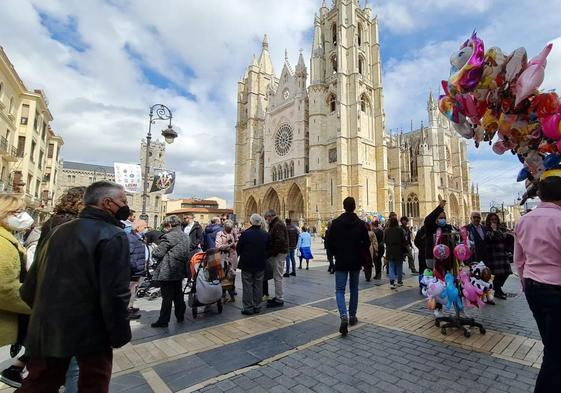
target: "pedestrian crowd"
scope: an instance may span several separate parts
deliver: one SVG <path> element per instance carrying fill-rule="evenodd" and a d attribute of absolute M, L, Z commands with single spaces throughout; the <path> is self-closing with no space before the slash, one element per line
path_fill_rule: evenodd
<path fill-rule="evenodd" d="M 242 315 L 260 314 L 264 300 L 267 308 L 283 307 L 285 300 L 282 280 L 297 276 L 297 270 L 310 269 L 315 228 L 304 225 L 299 228 L 289 219 L 282 220 L 274 210 L 249 216 L 249 226 L 243 230 L 226 217 L 216 217 L 204 228 L 189 214 L 182 219 L 174 215 L 167 216 L 160 229 L 151 228 L 129 208 L 124 187 L 102 180 L 85 187 L 74 187 L 64 193 L 50 218 L 39 227 L 26 211 L 22 197 L 0 194 L 0 313 L 0 346 L 10 345 L 13 364 L 2 372 L 1 380 L 23 392 L 57 392 L 62 385 L 66 392 L 107 392 L 111 376 L 113 351 L 131 341 L 130 321 L 142 318 L 135 304 L 136 295 L 155 286 L 161 295 L 159 318 L 150 325 L 154 328 L 167 328 L 173 313 L 178 324 L 184 322 L 186 310 L 194 305 L 185 301 L 186 290 L 202 299 L 206 284 L 198 279 L 200 268 L 206 269 L 206 280 L 218 293 L 219 311 L 223 302 L 234 302 L 236 297 L 236 275 L 240 272 L 242 287 Z M 503 286 L 512 271 L 510 264 L 515 262 L 521 282 L 544 343 L 544 358 L 535 391 L 546 391 L 561 368 L 561 252 L 561 176 L 550 176 L 541 181 L 538 188 L 542 203 L 533 211 L 524 216 L 513 233 L 505 228 L 497 214 L 488 214 L 483 224 L 480 212 L 472 212 L 470 222 L 465 228 L 471 253 L 470 263 L 484 261 L 494 277 L 495 298 L 507 300 Z M 445 211 L 446 201 L 442 200 L 417 230 L 410 229 L 408 216 L 399 218 L 392 212 L 385 223 L 375 220 L 366 224 L 356 213 L 356 201 L 348 196 L 343 202 L 344 213 L 328 223 L 323 237 L 330 273 L 334 275 L 336 301 L 340 317 L 339 331 L 344 337 L 357 322 L 360 271 L 364 271 L 366 281 L 381 280 L 385 269 L 392 291 L 402 286 L 404 278 L 403 263 L 407 260 L 411 273 L 420 277 L 428 270 L 443 273 L 450 270 L 455 261 L 453 256 L 436 259 L 432 250 L 441 242 L 452 242 L 458 229 L 449 223 Z M 436 304 L 435 317 L 442 316 L 442 305 Z M 273 296 L 269 296 L 269 280 L 273 282 Z M 418 249 L 418 269 L 415 263 L 414 248 Z M 345 296 L 347 285 L 350 293 L 348 305 Z"/>

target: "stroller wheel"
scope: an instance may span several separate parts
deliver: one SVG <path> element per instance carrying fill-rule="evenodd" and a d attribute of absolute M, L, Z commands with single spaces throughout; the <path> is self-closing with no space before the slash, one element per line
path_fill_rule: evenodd
<path fill-rule="evenodd" d="M 221 300 L 220 299 L 217 303 L 218 313 L 222 313 L 223 309 L 223 305 Z"/>
<path fill-rule="evenodd" d="M 198 312 L 198 308 L 196 307 L 192 307 L 192 316 L 195 320 L 197 318 Z"/>
<path fill-rule="evenodd" d="M 138 290 L 136 296 L 138 297 L 136 298 L 141 298 L 145 296 L 145 291 L 143 290 Z"/>

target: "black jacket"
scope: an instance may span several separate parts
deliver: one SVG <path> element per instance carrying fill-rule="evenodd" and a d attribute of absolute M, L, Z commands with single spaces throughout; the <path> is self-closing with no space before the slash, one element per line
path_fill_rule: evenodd
<path fill-rule="evenodd" d="M 241 234 L 236 247 L 237 252 L 240 258 L 238 266 L 242 271 L 255 272 L 264 271 L 267 255 L 266 249 L 269 237 L 268 233 L 264 231 L 258 226 L 252 226 Z"/>
<path fill-rule="evenodd" d="M 182 231 L 180 225 L 173 228 L 168 232 L 162 236 L 161 240 L 158 246 L 153 250 L 152 255 L 158 264 L 153 274 L 154 281 L 179 281 L 186 277 L 187 271 L 187 266 L 190 255 L 190 245 L 189 236 Z"/>
<path fill-rule="evenodd" d="M 275 217 L 269 224 L 269 238 L 268 242 L 267 253 L 268 257 L 274 257 L 280 254 L 287 254 L 289 247 L 288 232 L 286 226 L 283 221 L 280 220 L 279 217 Z"/>
<path fill-rule="evenodd" d="M 327 236 L 327 243 L 330 250 L 335 257 L 335 271 L 356 271 L 362 268 L 363 257 L 367 251 L 369 254 L 370 239 L 364 222 L 354 213 L 344 213 L 333 221 Z"/>
<path fill-rule="evenodd" d="M 86 207 L 80 214 L 78 219 L 66 223 L 57 227 L 38 249 L 36 258 L 21 289 L 22 299 L 31 306 L 32 310 L 26 345 L 27 354 L 37 357 L 63 357 L 98 352 L 111 347 L 118 348 L 130 341 L 131 337 L 128 315 L 130 269 L 128 240 L 121 223 L 108 213 L 93 207 Z"/>
<path fill-rule="evenodd" d="M 290 251 L 291 250 L 295 250 L 298 242 L 299 235 L 300 233 L 298 229 L 294 224 L 289 224 L 291 225 L 287 225 L 288 239 L 288 243 Z"/>
<path fill-rule="evenodd" d="M 470 241 L 472 241 L 474 245 L 472 248 L 472 254 L 471 259 L 473 262 L 477 262 L 482 261 L 487 262 L 487 243 L 485 238 L 486 228 L 483 226 L 481 226 L 482 232 L 484 233 L 484 237 L 482 238 L 476 228 L 473 224 L 468 224 L 466 227 Z"/>
<path fill-rule="evenodd" d="M 425 260 L 426 262 L 425 247 L 425 240 L 426 236 L 424 224 L 417 232 L 414 241 L 415 246 L 417 247 L 419 251 L 418 256 L 419 260 L 419 264 L 424 266 L 426 265 Z"/>
<path fill-rule="evenodd" d="M 403 260 L 406 252 L 406 248 L 408 244 L 404 230 L 404 229 L 398 226 L 399 227 L 388 227 L 384 232 L 384 236 L 386 248 L 386 258 L 389 260 L 398 262 Z"/>
<path fill-rule="evenodd" d="M 425 233 L 425 255 L 426 259 L 434 259 L 433 251 L 435 244 L 435 240 L 434 236 L 438 228 L 436 221 L 437 217 L 445 210 L 441 207 L 437 205 L 436 209 L 427 216 L 424 221 Z M 447 224 L 441 228 L 443 233 L 450 233 L 453 229 L 451 225 Z"/>
<path fill-rule="evenodd" d="M 203 229 L 199 222 L 195 221 L 188 235 L 189 235 L 190 241 L 190 250 L 192 251 L 197 248 L 201 245 L 202 245 L 204 240 L 204 236 Z"/>

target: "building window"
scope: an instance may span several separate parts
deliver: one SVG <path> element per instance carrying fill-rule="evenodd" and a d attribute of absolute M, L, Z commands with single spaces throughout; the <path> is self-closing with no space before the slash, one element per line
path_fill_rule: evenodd
<path fill-rule="evenodd" d="M 272 180 L 274 181 L 278 180 L 276 179 L 277 175 L 276 172 L 276 168 L 273 168 L 272 171 Z"/>
<path fill-rule="evenodd" d="M 28 124 L 29 110 L 29 105 L 27 104 L 23 104 L 22 107 L 20 122 L 21 125 L 26 125 Z"/>
<path fill-rule="evenodd" d="M 362 43 L 362 24 L 359 23 L 358 26 L 358 36 L 357 38 L 359 47 Z"/>
<path fill-rule="evenodd" d="M 294 162 L 291 162 L 290 167 L 290 177 L 294 177 Z"/>
<path fill-rule="evenodd" d="M 284 177 L 285 179 L 289 177 L 289 171 L 288 166 L 285 162 L 284 167 Z"/>
<path fill-rule="evenodd" d="M 329 101 L 330 112 L 332 113 L 336 111 L 336 98 L 334 94 L 332 94 L 329 96 L 328 103 Z"/>
<path fill-rule="evenodd" d="M 44 151 L 41 150 L 39 156 L 39 168 L 42 169 L 43 167 L 43 161 L 44 155 Z"/>
<path fill-rule="evenodd" d="M 362 57 L 359 57 L 358 66 L 359 70 L 359 74 L 363 75 L 364 63 L 364 61 Z"/>
<path fill-rule="evenodd" d="M 328 159 L 329 163 L 332 163 L 337 162 L 337 148 L 330 148 L 328 152 Z"/>
<path fill-rule="evenodd" d="M 9 103 L 9 114 L 13 114 L 14 108 L 14 99 L 15 98 L 11 97 Z"/>
<path fill-rule="evenodd" d="M 34 120 L 34 124 L 33 126 L 36 131 L 39 131 L 39 114 L 36 110 Z"/>
<path fill-rule="evenodd" d="M 360 99 L 360 107 L 362 112 L 367 112 L 367 101 L 365 96 L 363 94 Z"/>
<path fill-rule="evenodd" d="M 46 135 L 47 125 L 47 124 L 43 122 L 42 125 L 42 132 L 41 136 L 42 140 L 44 140 Z"/>
<path fill-rule="evenodd" d="M 32 180 L 33 180 L 32 175 L 28 175 L 26 187 L 26 192 L 29 194 L 31 194 L 31 190 Z"/>
<path fill-rule="evenodd" d="M 52 144 L 49 144 L 48 149 L 48 158 L 53 158 L 54 150 L 54 144 L 50 143 Z"/>
<path fill-rule="evenodd" d="M 331 59 L 332 71 L 333 74 L 337 73 L 337 58 L 335 54 Z"/>
<path fill-rule="evenodd" d="M 38 198 L 39 196 L 40 184 L 40 180 L 36 180 L 35 189 L 35 197 Z"/>
<path fill-rule="evenodd" d="M 335 22 L 332 26 L 332 40 L 333 46 L 337 46 L 337 26 Z"/>
<path fill-rule="evenodd" d="M 418 217 L 420 216 L 419 207 L 419 201 L 417 195 L 413 193 L 412 193 L 408 196 L 407 200 L 405 212 L 405 215 L 409 217 Z"/>
<path fill-rule="evenodd" d="M 32 141 L 31 148 L 30 158 L 33 163 L 35 162 L 35 154 L 36 142 L 34 141 Z"/>
<path fill-rule="evenodd" d="M 26 140 L 25 136 L 19 136 L 18 138 L 17 157 L 22 158 L 24 157 L 25 148 Z"/>
<path fill-rule="evenodd" d="M 388 207 L 390 212 L 393 211 L 394 211 L 394 206 L 393 193 L 390 191 L 389 190 L 388 197 Z"/>

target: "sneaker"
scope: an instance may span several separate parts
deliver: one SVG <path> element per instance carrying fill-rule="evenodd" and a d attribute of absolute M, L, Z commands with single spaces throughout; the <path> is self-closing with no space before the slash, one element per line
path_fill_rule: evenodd
<path fill-rule="evenodd" d="M 262 298 L 262 300 L 263 302 L 268 301 L 271 299 L 269 295 L 264 295 Z"/>
<path fill-rule="evenodd" d="M 252 315 L 254 314 L 254 310 L 248 309 L 243 309 L 241 312 L 242 315 Z"/>
<path fill-rule="evenodd" d="M 287 277 L 291 276 L 287 273 L 286 273 L 282 275 L 284 276 L 283 277 L 287 278 Z"/>
<path fill-rule="evenodd" d="M 435 317 L 435 318 L 439 318 L 443 317 L 443 314 L 441 310 L 437 309 L 435 309 L 433 313 Z"/>
<path fill-rule="evenodd" d="M 152 329 L 153 328 L 166 328 L 168 327 L 168 323 L 166 322 L 157 321 L 151 324 Z"/>
<path fill-rule="evenodd" d="M 255 315 L 256 314 L 257 314 L 261 312 L 261 307 L 255 307 L 253 311 Z"/>
<path fill-rule="evenodd" d="M 139 308 L 133 307 L 128 309 L 131 310 L 135 313 L 139 312 L 140 310 Z"/>
<path fill-rule="evenodd" d="M 267 307 L 269 308 L 280 307 L 284 305 L 284 303 L 282 300 L 278 300 L 275 298 L 271 299 L 267 302 Z"/>
<path fill-rule="evenodd" d="M 296 276 L 296 274 L 297 273 L 294 272 L 290 273 L 290 276 Z"/>
<path fill-rule="evenodd" d="M 141 318 L 141 315 L 137 313 L 132 311 L 133 310 L 129 310 L 128 317 L 129 320 L 137 320 Z"/>
<path fill-rule="evenodd" d="M 340 326 L 339 331 L 343 337 L 347 335 L 348 333 L 348 327 L 349 321 L 347 317 L 342 317 Z"/>
<path fill-rule="evenodd" d="M 2 371 L 0 377 L 0 381 L 11 387 L 16 388 L 20 388 L 22 384 L 23 376 L 22 378 L 23 367 L 12 366 Z"/>
<path fill-rule="evenodd" d="M 380 280 L 381 279 L 381 275 L 379 274 L 376 275 L 372 278 L 375 280 Z"/>
<path fill-rule="evenodd" d="M 403 286 L 403 282 L 399 281 L 397 284 L 398 288 L 399 287 Z"/>
<path fill-rule="evenodd" d="M 349 325 L 351 326 L 355 326 L 358 322 L 358 320 L 356 316 L 351 316 L 349 319 Z"/>
<path fill-rule="evenodd" d="M 390 289 L 396 289 L 396 285 L 393 283 L 390 284 Z"/>

